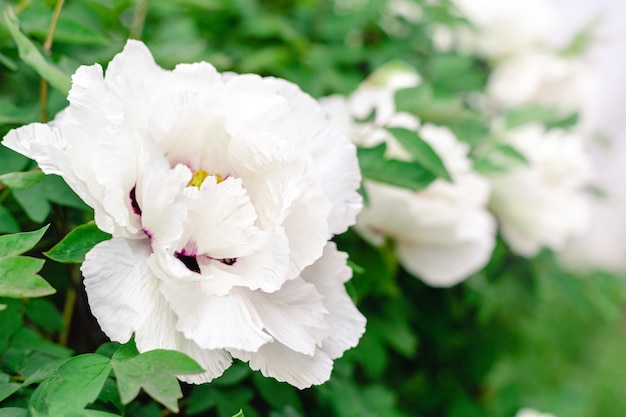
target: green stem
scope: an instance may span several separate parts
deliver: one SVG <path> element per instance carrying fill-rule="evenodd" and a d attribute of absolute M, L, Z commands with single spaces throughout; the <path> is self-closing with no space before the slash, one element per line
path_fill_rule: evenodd
<path fill-rule="evenodd" d="M 129 38 L 134 39 L 141 39 L 147 13 L 148 7 L 148 0 L 136 0 L 136 6 L 134 12 L 130 30 L 129 34 Z"/>
<path fill-rule="evenodd" d="M 64 0 L 57 0 L 50 25 L 48 31 L 47 36 L 43 44 L 43 48 L 46 54 L 50 54 L 51 49 L 53 41 L 55 31 L 60 15 L 64 2 Z M 47 97 L 48 87 L 47 82 L 43 79 L 41 79 L 40 84 L 40 96 L 41 118 L 42 122 L 47 122 Z"/>

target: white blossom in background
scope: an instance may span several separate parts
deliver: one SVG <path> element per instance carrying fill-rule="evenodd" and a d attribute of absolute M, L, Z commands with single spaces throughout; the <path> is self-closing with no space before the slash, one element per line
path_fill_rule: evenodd
<path fill-rule="evenodd" d="M 364 331 L 365 320 L 344 290 L 344 283 L 352 276 L 345 257 L 328 239 L 352 226 L 362 203 L 357 191 L 361 179 L 354 145 L 343 135 L 330 127 L 319 104 L 290 82 L 253 75 L 220 74 L 208 63 L 180 64 L 171 72 L 158 67 L 143 43 L 129 40 L 124 50 L 111 61 L 105 74 L 99 65 L 80 67 L 73 76 L 68 109 L 51 124 L 34 123 L 9 132 L 3 144 L 36 160 L 44 172 L 59 175 L 94 209 L 97 226 L 114 237 L 97 245 L 87 254 L 82 270 L 91 310 L 106 334 L 114 341 L 126 342 L 134 335 L 139 352 L 160 348 L 178 350 L 195 359 L 207 372 L 179 378 L 192 383 L 207 382 L 222 374 L 235 357 L 248 362 L 253 369 L 302 389 L 328 380 L 334 360 L 356 344 Z"/>
<path fill-rule="evenodd" d="M 581 110 L 590 98 L 592 78 L 588 66 L 581 56 L 561 56 L 551 52 L 536 50 L 527 50 L 514 55 L 499 63 L 489 77 L 486 94 L 503 107 L 518 107 L 531 104 L 540 104 L 554 106 L 558 109 L 572 112 Z"/>
<path fill-rule="evenodd" d="M 387 239 L 393 239 L 399 261 L 407 270 L 431 286 L 444 287 L 455 285 L 483 267 L 489 261 L 495 242 L 495 220 L 486 208 L 490 190 L 488 182 L 472 170 L 471 162 L 468 157 L 468 146 L 460 142 L 447 128 L 424 124 L 419 130 L 419 134 L 440 156 L 452 178 L 453 184 L 439 178 L 425 189 L 418 192 L 372 181 L 364 181 L 369 201 L 357 219 L 357 231 L 374 244 L 382 244 Z"/>
<path fill-rule="evenodd" d="M 468 20 L 472 27 L 458 26 L 452 29 L 455 40 L 460 50 L 488 58 L 499 59 L 506 56 L 534 46 L 544 40 L 551 29 L 557 17 L 552 5 L 546 0 L 452 0 L 453 4 L 457 6 L 462 16 Z M 443 37 L 440 33 L 439 38 Z"/>
<path fill-rule="evenodd" d="M 506 172 L 491 175 L 492 192 L 490 206 L 500 222 L 502 233 L 512 250 L 523 256 L 532 257 L 544 246 L 559 252 L 570 238 L 585 231 L 589 221 L 588 214 L 588 200 L 585 190 L 589 183 L 591 175 L 590 164 L 580 136 L 557 129 L 547 131 L 544 126 L 537 124 L 530 124 L 519 127 L 507 132 L 506 141 L 525 157 L 528 163 L 514 166 Z"/>
<path fill-rule="evenodd" d="M 533 409 L 527 408 L 522 408 L 524 409 L 520 409 L 516 414 L 515 417 L 556 417 L 552 414 L 548 413 L 543 413 Z"/>
<path fill-rule="evenodd" d="M 406 269 L 430 285 L 442 287 L 456 284 L 483 267 L 489 261 L 495 242 L 495 220 L 486 208 L 489 197 L 489 183 L 473 171 L 468 155 L 468 146 L 460 141 L 446 128 L 429 125 L 420 126 L 419 120 L 414 116 L 396 111 L 393 96 L 399 83 L 386 88 L 384 82 L 373 83 L 371 78 L 350 97 L 331 96 L 320 101 L 333 124 L 350 135 L 355 143 L 369 147 L 385 142 L 387 146 L 387 157 L 410 161 L 410 156 L 385 127 L 401 127 L 418 131 L 442 159 L 453 179 L 453 183 L 438 179 L 425 189 L 419 192 L 366 180 L 364 184 L 369 201 L 357 219 L 357 231 L 374 245 L 382 245 L 387 238 L 394 241 L 399 260 Z M 376 116 L 372 122 L 357 122 L 371 113 L 372 109 L 376 109 Z M 392 76 L 393 71 L 386 74 L 396 81 L 402 78 Z"/>

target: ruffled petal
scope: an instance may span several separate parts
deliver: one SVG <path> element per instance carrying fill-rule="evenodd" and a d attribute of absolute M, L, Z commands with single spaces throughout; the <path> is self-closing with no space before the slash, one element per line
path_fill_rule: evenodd
<path fill-rule="evenodd" d="M 272 340 L 272 337 L 263 331 L 263 323 L 249 299 L 246 292 L 242 289 L 234 288 L 226 295 L 222 297 L 210 295 L 203 293 L 200 282 L 193 282 L 165 281 L 161 286 L 161 292 L 177 316 L 176 329 L 204 349 L 238 349 L 252 351 L 258 350 L 260 346 Z"/>
<path fill-rule="evenodd" d="M 316 384 L 322 384 L 328 380 L 332 371 L 333 365 L 332 359 L 323 351 L 319 349 L 312 355 L 306 355 L 302 353 L 296 352 L 277 342 L 265 344 L 256 352 L 231 351 L 231 354 L 238 359 L 249 362 L 249 366 L 254 370 L 259 370 L 265 377 L 272 377 L 282 382 L 286 382 L 300 389 L 304 389 Z"/>
<path fill-rule="evenodd" d="M 356 346 L 359 340 L 365 331 L 366 319 L 358 310 L 347 293 L 344 284 L 352 277 L 352 270 L 346 265 L 347 255 L 338 251 L 334 242 L 329 242 L 324 249 L 324 255 L 312 265 L 303 271 L 302 278 L 307 282 L 312 283 L 323 297 L 323 303 L 328 312 L 326 320 L 329 327 L 328 335 L 322 342 L 322 350 L 328 354 L 332 359 L 342 356 L 345 350 Z"/>

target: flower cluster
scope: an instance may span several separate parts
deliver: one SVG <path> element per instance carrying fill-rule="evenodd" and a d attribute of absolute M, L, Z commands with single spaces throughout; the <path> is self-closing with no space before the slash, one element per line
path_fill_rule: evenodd
<path fill-rule="evenodd" d="M 411 156 L 387 129 L 395 126 L 413 130 L 438 154 L 450 175 L 451 182 L 440 177 L 423 190 L 415 191 L 367 179 L 363 183 L 369 201 L 357 219 L 357 231 L 370 242 L 380 246 L 388 240 L 393 242 L 398 259 L 407 270 L 431 286 L 450 286 L 462 281 L 487 264 L 495 244 L 496 218 L 503 237 L 515 253 L 528 257 L 536 255 L 542 247 L 561 251 L 568 240 L 586 229 L 589 217 L 585 189 L 591 180 L 590 166 L 581 135 L 561 129 L 549 129 L 535 122 L 509 127 L 498 116 L 494 117 L 490 133 L 476 149 L 456 137 L 448 128 L 422 122 L 413 114 L 396 110 L 395 95 L 398 90 L 415 87 L 421 84 L 421 77 L 407 66 L 391 63 L 379 69 L 348 97 L 331 96 L 321 101 L 334 124 L 348 134 L 356 144 L 365 147 L 386 143 L 386 157 L 411 162 Z M 507 161 L 498 169 L 477 171 L 470 156 L 492 148 L 505 148 L 518 159 Z M 486 155 L 494 160 L 498 155 Z M 532 96 L 524 97 L 533 102 Z M 517 86 L 521 92 L 525 86 Z"/>
<path fill-rule="evenodd" d="M 96 225 L 114 237 L 97 245 L 87 254 L 82 270 L 91 309 L 105 333 L 114 341 L 125 342 L 134 335 L 138 350 L 173 349 L 188 354 L 206 370 L 205 374 L 181 376 L 184 381 L 202 383 L 221 375 L 234 358 L 249 362 L 252 368 L 302 389 L 328 380 L 334 360 L 356 344 L 364 331 L 365 321 L 347 294 L 343 284 L 352 276 L 345 257 L 329 239 L 352 225 L 361 206 L 360 175 L 354 145 L 343 135 L 331 128 L 317 102 L 287 81 L 250 75 L 220 74 L 209 63 L 180 64 L 172 72 L 157 66 L 144 43 L 129 40 L 124 50 L 110 62 L 105 74 L 99 65 L 80 67 L 73 77 L 68 106 L 51 124 L 31 124 L 9 132 L 3 144 L 36 160 L 44 172 L 60 175 L 87 204 L 94 208 Z"/>

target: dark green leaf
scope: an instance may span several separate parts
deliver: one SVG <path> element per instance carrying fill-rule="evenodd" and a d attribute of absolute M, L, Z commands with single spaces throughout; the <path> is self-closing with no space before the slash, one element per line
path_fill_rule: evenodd
<path fill-rule="evenodd" d="M 15 298 L 38 297 L 49 295 L 57 291 L 41 277 L 35 274 L 43 267 L 44 260 L 25 257 L 13 257 L 11 258 L 0 259 L 0 296 Z"/>
<path fill-rule="evenodd" d="M 49 331 L 54 332 L 62 330 L 65 326 L 62 316 L 57 308 L 50 300 L 44 299 L 34 299 L 29 301 L 26 307 L 26 316 L 35 324 Z"/>
<path fill-rule="evenodd" d="M 416 131 L 403 128 L 388 128 L 388 130 L 411 156 L 414 160 L 436 176 L 452 182 L 452 178 L 446 168 L 443 162 L 439 156 L 426 141 L 423 140 Z"/>
<path fill-rule="evenodd" d="M 17 19 L 8 8 L 4 15 L 4 20 L 12 36 L 18 47 L 20 57 L 24 62 L 30 66 L 55 89 L 65 95 L 69 93 L 71 82 L 70 77 L 48 62 L 31 41 L 31 40 L 19 31 Z"/>
<path fill-rule="evenodd" d="M 86 253 L 94 247 L 98 243 L 111 238 L 111 235 L 102 231 L 93 222 L 76 227 L 49 251 L 44 253 L 47 257 L 55 261 L 63 263 L 83 263 Z"/>
<path fill-rule="evenodd" d="M 358 156 L 363 176 L 368 179 L 416 191 L 423 189 L 435 180 L 435 176 L 419 164 L 385 158 L 385 153 L 386 145 L 384 143 L 372 148 L 358 148 Z"/>
<path fill-rule="evenodd" d="M 10 211 L 4 206 L 0 206 L 0 233 L 19 233 L 20 229 L 19 225 L 15 219 Z"/>
<path fill-rule="evenodd" d="M 0 259 L 19 255 L 33 248 L 42 237 L 49 226 L 47 225 L 36 231 L 13 234 L 0 236 Z"/>

